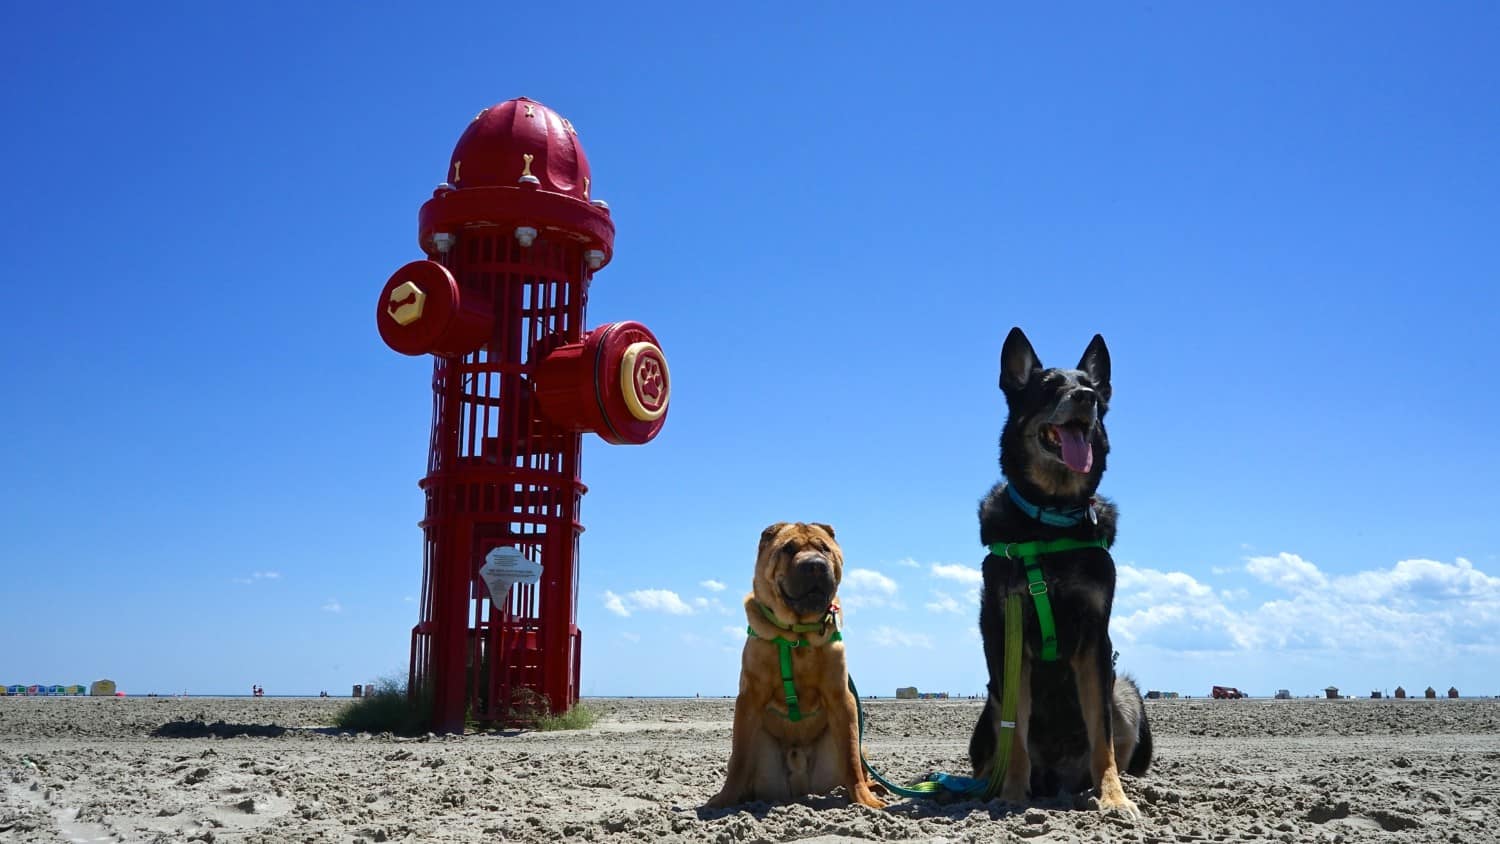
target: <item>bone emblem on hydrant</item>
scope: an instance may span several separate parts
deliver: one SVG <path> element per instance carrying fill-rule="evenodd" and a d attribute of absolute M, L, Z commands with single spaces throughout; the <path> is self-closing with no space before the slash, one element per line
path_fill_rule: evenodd
<path fill-rule="evenodd" d="M 578 699 L 582 635 L 576 623 L 580 499 L 586 491 L 579 472 L 582 434 L 592 432 L 616 444 L 646 444 L 660 432 L 669 408 L 672 384 L 667 360 L 654 333 L 638 322 L 622 321 L 584 330 L 587 292 L 594 275 L 612 260 L 614 227 L 608 203 L 593 198 L 590 167 L 573 124 L 539 103 L 520 97 L 484 109 L 470 122 L 453 151 L 447 175 L 419 211 L 418 244 L 427 257 L 401 267 L 387 280 L 376 309 L 377 330 L 388 347 L 408 356 L 433 355 L 434 408 L 424 496 L 425 567 L 420 618 L 411 635 L 410 692 L 432 694 L 435 730 L 462 732 L 466 712 L 478 721 L 520 720 L 543 711 L 562 712 Z"/>

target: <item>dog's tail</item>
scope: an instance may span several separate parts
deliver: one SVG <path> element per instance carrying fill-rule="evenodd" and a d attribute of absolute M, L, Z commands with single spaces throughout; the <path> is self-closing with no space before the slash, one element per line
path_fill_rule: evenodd
<path fill-rule="evenodd" d="M 1137 743 L 1126 766 L 1126 772 L 1134 776 L 1142 776 L 1147 772 L 1152 758 L 1153 748 L 1152 736 L 1149 723 L 1143 710 L 1141 716 Z"/>
<path fill-rule="evenodd" d="M 1142 776 L 1150 766 L 1153 750 L 1153 742 L 1144 701 L 1134 678 L 1127 674 L 1116 675 L 1114 689 L 1114 728 L 1128 731 L 1133 741 L 1129 746 L 1129 760 L 1117 760 L 1124 765 L 1124 771 L 1134 776 Z"/>

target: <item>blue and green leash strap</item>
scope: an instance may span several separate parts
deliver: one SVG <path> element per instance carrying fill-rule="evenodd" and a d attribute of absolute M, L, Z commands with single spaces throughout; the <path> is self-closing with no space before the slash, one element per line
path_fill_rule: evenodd
<path fill-rule="evenodd" d="M 849 687 L 856 700 L 861 762 L 866 772 L 893 794 L 907 798 L 929 798 L 942 792 L 969 799 L 988 800 L 999 794 L 1010 761 L 1018 710 L 1022 646 L 1021 596 L 1012 591 L 1007 598 L 1004 662 L 1003 670 L 1005 678 L 1001 696 L 999 736 L 994 758 L 987 779 L 942 773 L 932 773 L 924 780 L 908 786 L 897 785 L 886 778 L 870 765 L 864 754 L 863 742 L 865 717 L 858 693 L 850 677 Z"/>

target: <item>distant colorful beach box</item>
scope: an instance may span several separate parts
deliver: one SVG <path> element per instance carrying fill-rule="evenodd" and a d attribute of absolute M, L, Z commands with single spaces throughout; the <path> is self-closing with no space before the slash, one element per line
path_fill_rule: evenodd
<path fill-rule="evenodd" d="M 27 685 L 16 684 L 12 685 L 0 685 L 0 696 L 55 696 L 84 695 L 85 686 L 80 685 Z"/>

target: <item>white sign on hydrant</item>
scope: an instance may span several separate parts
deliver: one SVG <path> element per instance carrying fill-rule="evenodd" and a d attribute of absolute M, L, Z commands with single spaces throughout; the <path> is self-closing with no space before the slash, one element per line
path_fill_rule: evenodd
<path fill-rule="evenodd" d="M 492 602 L 498 604 L 503 603 L 511 586 L 517 583 L 532 585 L 538 583 L 542 569 L 541 563 L 526 559 L 522 552 L 512 546 L 501 546 L 493 549 L 486 555 L 486 561 L 479 571 L 490 591 Z"/>

